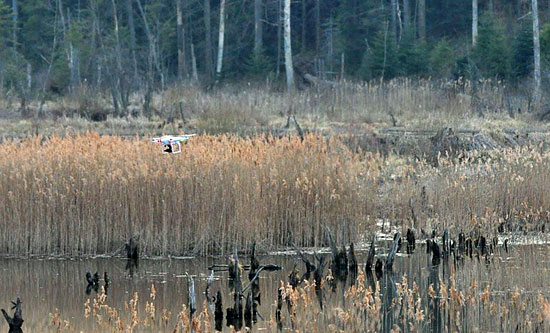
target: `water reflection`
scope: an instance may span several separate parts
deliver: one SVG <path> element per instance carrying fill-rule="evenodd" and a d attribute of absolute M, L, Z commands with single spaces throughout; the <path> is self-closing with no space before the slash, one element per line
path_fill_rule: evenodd
<path fill-rule="evenodd" d="M 226 258 L 205 258 L 178 260 L 142 260 L 138 263 L 121 259 L 99 259 L 85 260 L 34 260 L 0 259 L 0 281 L 6 281 L 0 285 L 0 307 L 8 309 L 10 300 L 19 296 L 23 302 L 24 331 L 41 331 L 54 330 L 49 323 L 49 314 L 58 309 L 77 331 L 96 331 L 93 320 L 84 321 L 84 303 L 95 296 L 96 291 L 104 285 L 108 288 L 107 304 L 121 310 L 136 291 L 142 299 L 148 299 L 152 285 L 156 286 L 156 310 L 168 309 L 173 313 L 165 330 L 170 331 L 175 327 L 176 315 L 188 301 L 188 288 L 186 272 L 194 278 L 196 294 L 197 313 L 201 311 L 210 274 L 208 268 L 215 263 L 226 264 Z M 447 256 L 434 264 L 431 256 L 420 249 L 410 256 L 402 255 L 397 256 L 392 273 L 385 272 L 378 277 L 370 270 L 365 275 L 365 284 L 373 290 L 380 284 L 382 331 L 389 331 L 402 324 L 399 309 L 393 305 L 399 296 L 396 285 L 405 273 L 410 289 L 414 283 L 419 287 L 422 300 L 426 307 L 425 329 L 434 332 L 446 331 L 445 320 L 450 315 L 441 304 L 440 291 L 455 282 L 458 290 L 467 290 L 475 280 L 481 288 L 490 282 L 492 290 L 501 291 L 490 295 L 496 301 L 505 297 L 517 286 L 522 287 L 527 304 L 536 305 L 538 292 L 546 293 L 550 288 L 549 262 L 546 258 L 550 246 L 523 246 L 509 249 L 512 257 L 494 257 L 489 261 L 485 255 L 476 258 Z M 308 257 L 311 265 L 308 269 L 305 262 L 295 256 L 280 256 L 258 257 L 260 264 L 273 263 L 283 267 L 282 271 L 262 272 L 256 282 L 243 292 L 243 298 L 236 301 L 229 287 L 227 270 L 214 272 L 209 290 L 209 301 L 213 304 L 212 325 L 217 329 L 227 330 L 227 319 L 224 315 L 228 308 L 244 313 L 242 325 L 258 329 L 268 327 L 267 321 L 274 319 L 281 331 L 291 327 L 287 312 L 287 302 L 278 291 L 279 281 L 288 282 L 291 271 L 295 266 L 297 275 L 301 280 L 324 281 L 328 272 L 324 268 L 331 258 L 321 255 Z M 345 292 L 356 280 L 348 276 L 334 276 L 326 288 L 320 288 L 316 284 L 315 294 L 320 308 L 327 310 L 338 307 L 344 309 L 355 306 L 351 303 L 346 303 Z M 476 316 L 473 309 L 462 314 L 464 331 L 476 330 L 483 331 L 494 330 L 491 319 Z M 89 272 L 110 272 L 106 275 L 99 273 L 99 284 L 89 284 L 85 275 Z M 364 267 L 366 253 L 357 253 L 358 267 Z M 249 284 L 250 275 L 243 274 L 243 288 Z M 0 331 L 7 331 L 7 322 L 1 322 Z M 243 262 L 248 263 L 249 258 L 242 258 Z"/>

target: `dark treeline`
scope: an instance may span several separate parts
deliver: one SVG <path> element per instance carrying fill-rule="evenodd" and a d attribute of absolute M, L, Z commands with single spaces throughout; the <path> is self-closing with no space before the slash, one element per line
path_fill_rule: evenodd
<path fill-rule="evenodd" d="M 68 94 L 84 87 L 108 93 L 116 110 L 124 110 L 132 92 L 142 91 L 146 96 L 177 81 L 196 81 L 208 87 L 222 80 L 285 80 L 285 0 L 0 0 L 0 92 L 29 100 L 57 94 Z M 290 32 L 295 82 L 298 87 L 308 82 L 306 74 L 333 81 L 344 77 L 357 80 L 386 79 L 402 76 L 442 78 L 497 78 L 514 83 L 530 77 L 534 67 L 532 1 L 519 0 L 294 0 L 290 7 Z M 542 78 L 550 58 L 550 0 L 538 0 Z M 474 5 L 478 5 L 478 18 L 474 19 Z M 477 38 L 472 36 L 477 29 Z"/>

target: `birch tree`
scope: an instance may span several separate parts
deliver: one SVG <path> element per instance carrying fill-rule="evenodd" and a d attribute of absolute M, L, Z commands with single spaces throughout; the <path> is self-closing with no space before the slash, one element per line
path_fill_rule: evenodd
<path fill-rule="evenodd" d="M 217 61 L 216 72 L 216 82 L 220 79 L 222 69 L 223 61 L 224 40 L 225 30 L 225 6 L 226 0 L 221 0 L 220 7 L 220 21 L 219 26 L 218 49 Z"/>
<path fill-rule="evenodd" d="M 213 74 L 212 53 L 211 29 L 211 17 L 210 4 L 210 0 L 204 0 L 203 6 L 204 8 L 203 16 L 205 28 L 204 30 L 205 32 L 205 54 L 206 70 L 208 78 L 211 79 Z"/>
<path fill-rule="evenodd" d="M 478 33 L 478 0 L 472 0 L 472 45 L 475 46 L 476 44 Z"/>
<path fill-rule="evenodd" d="M 535 110 L 538 112 L 540 108 L 541 91 L 541 79 L 540 56 L 540 51 L 539 28 L 538 9 L 538 5 L 537 0 L 532 0 L 532 7 L 533 29 L 533 35 L 534 57 L 534 83 L 535 85 L 533 95 Z"/>
<path fill-rule="evenodd" d="M 177 22 L 177 39 L 178 61 L 178 79 L 182 82 L 185 72 L 185 42 L 183 22 L 182 3 L 183 0 L 176 0 Z"/>
<path fill-rule="evenodd" d="M 397 40 L 397 0 L 391 0 L 391 29 L 393 41 L 396 42 Z"/>
<path fill-rule="evenodd" d="M 285 67 L 287 82 L 287 87 L 289 92 L 293 91 L 295 86 L 294 81 L 294 76 L 292 56 L 291 41 L 291 27 L 290 23 L 291 15 L 291 0 L 284 0 L 284 47 L 285 63 Z"/>

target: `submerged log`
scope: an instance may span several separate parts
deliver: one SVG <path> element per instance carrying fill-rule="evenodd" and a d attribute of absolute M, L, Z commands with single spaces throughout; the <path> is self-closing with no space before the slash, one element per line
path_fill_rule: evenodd
<path fill-rule="evenodd" d="M 1 309 L 3 315 L 9 326 L 9 328 L 8 333 L 22 333 L 22 326 L 24 321 L 22 317 L 22 313 L 21 302 L 20 298 L 18 297 L 15 302 L 13 301 L 11 302 L 13 306 L 12 305 L 12 309 L 15 309 L 13 317 L 10 317 L 4 309 Z"/>

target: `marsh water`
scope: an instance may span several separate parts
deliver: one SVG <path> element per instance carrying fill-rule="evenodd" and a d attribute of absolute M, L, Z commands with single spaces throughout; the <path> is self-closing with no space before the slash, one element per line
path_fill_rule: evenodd
<path fill-rule="evenodd" d="M 227 258 L 216 258 L 142 259 L 133 271 L 128 271 L 126 259 L 116 258 L 101 258 L 81 260 L 33 259 L 0 259 L 0 307 L 6 309 L 10 307 L 9 301 L 19 296 L 23 303 L 24 332 L 56 331 L 50 322 L 49 314 L 59 310 L 63 319 L 70 322 L 71 331 L 100 331 L 92 319 L 84 319 L 84 303 L 97 296 L 93 289 L 87 293 L 86 272 L 108 272 L 111 282 L 108 289 L 107 304 L 121 310 L 136 291 L 140 296 L 140 312 L 144 309 L 145 300 L 149 299 L 152 284 L 157 291 L 155 303 L 158 312 L 167 309 L 172 313 L 169 324 L 152 330 L 173 331 L 177 314 L 188 301 L 188 285 L 186 273 L 194 277 L 199 313 L 205 298 L 204 293 L 209 272 L 208 267 L 214 264 L 227 264 Z M 437 266 L 432 265 L 424 247 L 418 247 L 412 255 L 400 254 L 394 263 L 393 274 L 386 274 L 380 278 L 382 301 L 392 303 L 395 283 L 401 281 L 403 274 L 407 275 L 409 285 L 414 281 L 418 286 L 423 299 L 428 297 L 428 285 L 447 280 L 453 270 L 457 289 L 466 291 L 476 280 L 481 290 L 488 282 L 491 287 L 491 299 L 500 304 L 518 287 L 527 307 L 538 308 L 536 297 L 540 294 L 547 296 L 550 292 L 550 245 L 510 245 L 507 253 L 503 246 L 498 246 L 493 255 L 487 257 L 474 255 L 457 261 L 453 257 L 443 261 Z M 260 317 L 253 330 L 268 330 L 268 321 L 272 318 L 280 280 L 287 281 L 289 272 L 295 265 L 303 273 L 305 265 L 295 256 L 290 253 L 257 257 L 262 264 L 272 263 L 283 267 L 282 271 L 262 272 L 260 279 L 261 303 L 258 309 Z M 507 330 L 498 316 L 486 317 L 474 309 L 479 315 L 463 318 L 463 331 L 477 331 L 486 332 Z M 343 309 L 354 305 L 346 302 L 344 291 L 351 283 L 347 281 L 328 289 L 322 297 L 325 310 L 338 307 Z M 228 272 L 216 272 L 212 292 L 221 291 L 224 298 L 224 312 L 230 301 L 228 278 Z M 450 319 L 427 312 L 423 331 L 447 331 L 445 323 Z M 384 324 L 381 330 L 388 331 L 397 324 L 393 322 L 392 306 L 382 307 L 390 322 Z M 365 252 L 358 252 L 359 269 L 364 269 Z M 8 330 L 7 324 L 3 320 L 0 326 L 0 332 Z M 242 283 L 249 282 L 246 273 Z M 290 329 L 284 322 L 283 330 Z M 247 258 L 243 257 L 242 261 L 247 264 Z M 474 306 L 481 307 L 481 301 Z"/>

